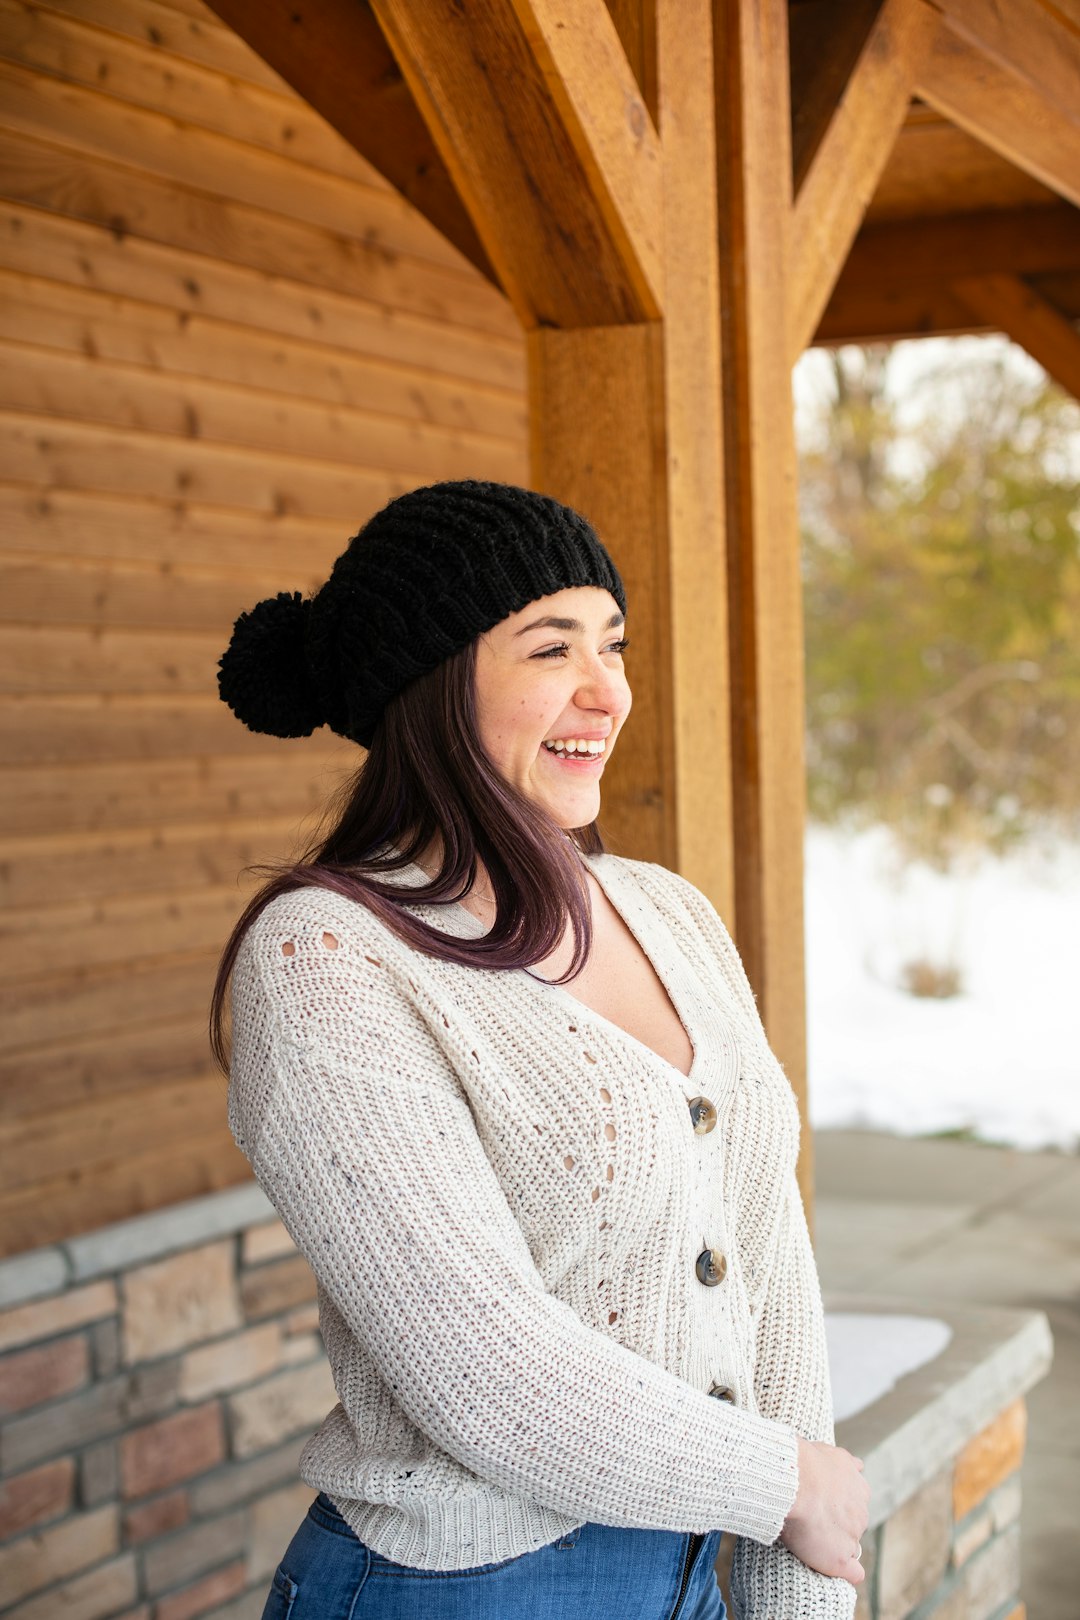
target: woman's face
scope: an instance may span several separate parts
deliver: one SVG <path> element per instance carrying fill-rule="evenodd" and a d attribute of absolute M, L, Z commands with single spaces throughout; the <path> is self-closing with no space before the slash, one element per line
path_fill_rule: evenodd
<path fill-rule="evenodd" d="M 623 666 L 623 616 L 611 593 L 595 586 L 562 590 L 532 602 L 478 638 L 475 683 L 480 740 L 500 773 L 564 829 L 586 826 L 597 817 L 600 803 L 600 777 L 632 702 Z"/>

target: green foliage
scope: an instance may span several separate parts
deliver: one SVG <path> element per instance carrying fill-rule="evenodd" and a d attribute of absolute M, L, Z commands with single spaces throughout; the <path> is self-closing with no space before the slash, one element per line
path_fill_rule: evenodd
<path fill-rule="evenodd" d="M 923 379 L 917 396 L 900 406 L 890 388 L 888 351 L 847 349 L 830 356 L 832 389 L 813 426 L 815 445 L 802 456 L 801 488 L 807 648 L 809 802 L 817 819 L 881 820 L 892 826 L 908 850 L 943 867 L 972 842 L 1000 849 L 1048 822 L 1075 823 L 1080 816 L 1080 514 L 1076 471 L 1080 461 L 1080 410 L 1060 390 L 997 355 Z"/>

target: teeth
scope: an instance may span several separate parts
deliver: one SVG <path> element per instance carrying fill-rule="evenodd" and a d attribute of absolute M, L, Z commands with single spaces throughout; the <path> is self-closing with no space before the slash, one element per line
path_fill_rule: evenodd
<path fill-rule="evenodd" d="M 544 742 L 544 746 L 550 751 L 561 754 L 571 754 L 576 753 L 594 755 L 603 754 L 606 748 L 606 739 L 555 739 Z"/>

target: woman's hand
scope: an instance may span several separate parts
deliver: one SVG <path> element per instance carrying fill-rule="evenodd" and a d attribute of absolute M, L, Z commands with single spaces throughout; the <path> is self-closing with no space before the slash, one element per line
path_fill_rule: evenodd
<path fill-rule="evenodd" d="M 806 1565 L 828 1576 L 840 1577 L 857 1586 L 866 1578 L 861 1561 L 861 1538 L 867 1529 L 870 1488 L 863 1475 L 863 1462 L 844 1449 L 822 1442 L 809 1442 L 799 1436 L 799 1491 L 780 1534 L 780 1541 Z"/>

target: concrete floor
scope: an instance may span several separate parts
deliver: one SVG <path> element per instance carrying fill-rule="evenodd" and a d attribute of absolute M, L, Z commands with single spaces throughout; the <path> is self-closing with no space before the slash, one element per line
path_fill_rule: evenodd
<path fill-rule="evenodd" d="M 1054 1153 L 1026 1153 L 955 1140 L 899 1138 L 870 1131 L 820 1131 L 815 1134 L 816 1174 L 815 1246 L 824 1290 L 888 1295 L 925 1303 L 936 1298 L 1043 1309 L 1049 1319 L 1056 1346 L 1052 1373 L 1028 1395 L 1029 1431 L 1023 1474 L 1023 1590 L 1029 1620 L 1077 1620 L 1080 1615 L 1080 1158 Z"/>

